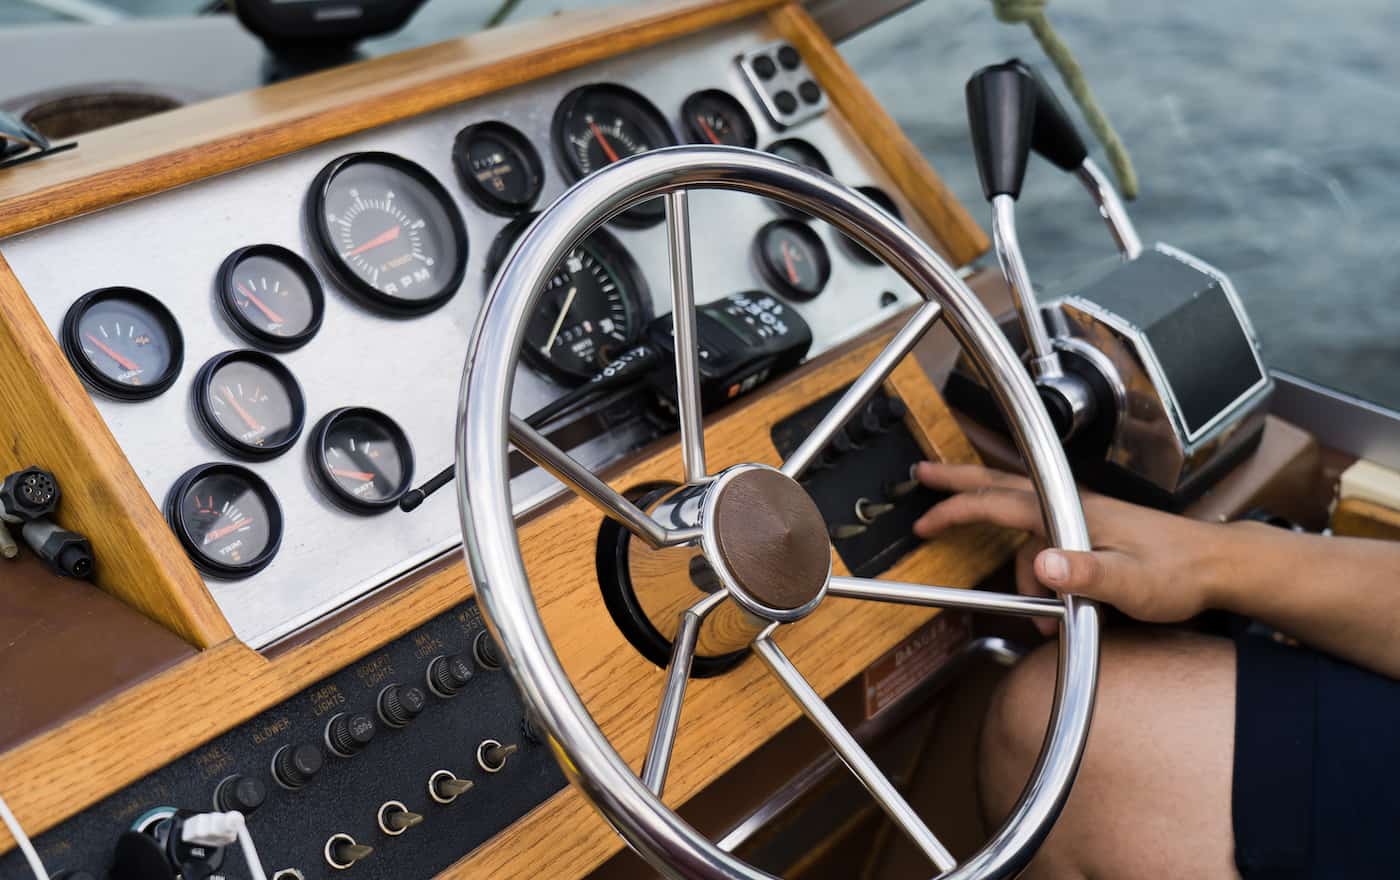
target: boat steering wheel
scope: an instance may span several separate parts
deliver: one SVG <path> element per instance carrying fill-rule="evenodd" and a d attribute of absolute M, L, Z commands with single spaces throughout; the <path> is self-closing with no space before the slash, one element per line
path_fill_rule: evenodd
<path fill-rule="evenodd" d="M 826 176 L 763 153 L 726 147 L 681 147 L 656 150 L 612 164 L 575 185 L 540 215 L 516 245 L 497 276 L 470 346 L 460 397 L 456 448 L 457 488 L 466 556 L 481 603 L 523 697 L 549 735 L 567 774 L 634 849 L 658 871 L 672 878 L 759 880 L 770 876 L 717 847 L 665 805 L 660 797 L 697 640 L 706 620 L 724 612 L 748 626 L 746 641 L 890 816 L 949 880 L 1012 878 L 1026 866 L 1058 817 L 1075 777 L 1088 733 L 1097 681 L 1100 621 L 1095 603 L 1072 596 L 1050 599 L 831 576 L 831 546 L 817 508 L 797 482 L 834 433 L 872 396 L 927 329 L 942 317 L 991 387 L 1036 485 L 1052 545 L 1071 550 L 1091 549 L 1079 497 L 1059 440 L 1026 370 L 976 296 L 931 248 L 869 200 Z M 1043 752 L 1011 814 L 980 851 L 959 865 L 780 650 L 772 633 L 812 613 L 826 595 L 1054 617 L 1060 624 L 1058 684 Z M 736 190 L 775 200 L 832 224 L 894 268 L 926 300 L 780 469 L 750 463 L 707 474 L 699 391 L 687 200 L 689 189 Z M 680 437 L 686 481 L 671 499 L 645 511 L 510 413 L 511 393 L 528 320 L 557 264 L 589 233 L 632 206 L 657 196 L 665 199 L 670 246 Z M 508 457 L 510 443 L 652 549 L 680 548 L 703 558 L 715 575 L 679 616 L 670 667 L 647 759 L 640 776 L 627 765 L 590 716 L 553 650 L 531 592 L 512 512 Z"/>

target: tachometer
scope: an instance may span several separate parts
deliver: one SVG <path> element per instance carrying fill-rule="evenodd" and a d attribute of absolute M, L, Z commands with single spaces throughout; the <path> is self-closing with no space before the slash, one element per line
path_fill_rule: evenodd
<path fill-rule="evenodd" d="M 462 217 L 447 191 L 424 167 L 386 152 L 354 153 L 335 160 L 317 175 L 307 200 L 307 219 L 325 263 L 337 281 L 368 304 L 394 314 L 420 315 L 439 307 L 455 294 L 464 277 L 467 255 L 467 235 Z"/>
<path fill-rule="evenodd" d="M 113 287 L 93 291 L 81 297 L 71 306 L 64 319 L 61 335 L 62 347 L 79 376 L 95 389 L 117 399 L 133 401 L 153 398 L 169 388 L 179 374 L 183 361 L 183 339 L 177 322 L 169 310 L 151 295 L 134 288 Z"/>
<path fill-rule="evenodd" d="M 635 91 L 619 85 L 606 83 L 582 86 L 568 93 L 555 111 L 553 122 L 553 141 L 560 162 L 571 181 L 576 181 L 619 159 L 678 143 L 664 115 L 647 99 Z M 626 225 L 641 226 L 651 225 L 665 217 L 664 201 L 653 199 L 629 210 L 616 219 Z"/>

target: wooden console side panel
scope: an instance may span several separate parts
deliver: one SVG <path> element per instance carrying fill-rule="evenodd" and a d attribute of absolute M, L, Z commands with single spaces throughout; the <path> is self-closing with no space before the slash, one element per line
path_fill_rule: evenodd
<path fill-rule="evenodd" d="M 57 516 L 62 525 L 88 536 L 96 556 L 96 582 L 100 587 L 202 649 L 232 637 L 232 632 L 203 583 L 157 509 L 43 321 L 4 260 L 0 256 L 0 472 L 7 473 L 35 464 L 57 474 L 64 496 Z"/>

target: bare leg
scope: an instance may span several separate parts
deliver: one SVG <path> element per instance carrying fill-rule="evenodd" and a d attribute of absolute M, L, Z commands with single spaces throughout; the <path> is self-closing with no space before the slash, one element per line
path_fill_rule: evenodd
<path fill-rule="evenodd" d="M 1065 880 L 1189 877 L 1207 880 L 1236 877 L 1231 812 L 1236 672 L 1232 642 L 1183 632 L 1137 630 L 1109 634 L 1104 643 L 1096 711 L 1083 764 L 1063 814 L 1025 878 Z M 993 700 L 982 735 L 979 774 L 983 809 L 989 820 L 999 822 L 1013 806 L 1041 749 L 1056 672 L 1056 645 L 1042 646 L 1012 671 Z"/>

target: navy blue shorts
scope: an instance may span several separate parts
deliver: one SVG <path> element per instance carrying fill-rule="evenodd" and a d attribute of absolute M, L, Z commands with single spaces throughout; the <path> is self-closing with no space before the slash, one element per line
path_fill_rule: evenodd
<path fill-rule="evenodd" d="M 1245 880 L 1293 880 L 1299 878 L 1342 880 L 1400 877 L 1400 683 L 1311 650 L 1288 646 L 1252 629 L 1237 638 L 1237 699 L 1232 811 L 1237 865 Z"/>

